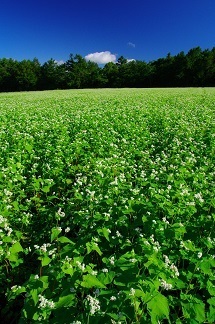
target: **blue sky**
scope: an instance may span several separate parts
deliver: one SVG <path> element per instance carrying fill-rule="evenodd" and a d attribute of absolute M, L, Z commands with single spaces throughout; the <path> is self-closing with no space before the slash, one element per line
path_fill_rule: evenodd
<path fill-rule="evenodd" d="M 116 60 L 121 55 L 129 59 L 143 60 L 147 62 L 166 56 L 169 51 L 173 56 L 181 51 L 185 52 L 194 47 L 199 46 L 203 49 L 215 47 L 215 0 L 130 0 L 118 1 L 106 0 L 63 0 L 59 1 L 51 0 L 1 0 L 0 13 L 0 58 L 6 57 L 20 60 L 37 58 L 42 63 L 52 58 L 58 61 L 66 61 L 71 53 L 81 55 L 99 63 Z"/>

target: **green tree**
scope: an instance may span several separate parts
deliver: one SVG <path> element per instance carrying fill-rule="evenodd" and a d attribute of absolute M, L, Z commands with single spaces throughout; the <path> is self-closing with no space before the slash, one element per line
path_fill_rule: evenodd
<path fill-rule="evenodd" d="M 18 67 L 19 64 L 18 61 L 14 60 L 10 58 L 11 59 L 2 58 L 4 59 L 0 60 L 0 90 L 3 91 L 17 91 L 18 89 L 17 79 Z"/>
<path fill-rule="evenodd" d="M 17 89 L 18 91 L 22 90 L 20 91 L 36 90 L 37 88 L 39 73 L 39 69 L 38 62 L 35 58 L 34 61 L 26 60 L 24 60 L 18 63 L 18 68 L 16 77 L 17 83 L 18 88 Z"/>
<path fill-rule="evenodd" d="M 202 51 L 200 47 L 196 47 L 189 50 L 186 56 L 187 61 L 186 78 L 187 82 L 187 86 L 201 86 L 202 84 L 202 80 L 204 76 L 204 65 Z"/>
<path fill-rule="evenodd" d="M 67 79 L 67 84 L 69 88 L 82 88 L 86 87 L 87 83 L 88 76 L 87 67 L 87 63 L 85 59 L 79 54 L 76 54 L 74 57 L 73 54 L 70 54 L 70 58 L 69 59 L 66 63 Z"/>
<path fill-rule="evenodd" d="M 112 88 L 119 87 L 120 85 L 119 70 L 117 65 L 115 63 L 111 62 L 110 62 L 106 64 L 105 65 L 102 72 L 103 77 L 107 80 L 106 86 L 109 87 L 114 87 Z"/>
<path fill-rule="evenodd" d="M 123 56 L 120 56 L 118 59 L 116 64 L 119 65 L 123 65 L 127 63 L 127 59 Z"/>
<path fill-rule="evenodd" d="M 51 90 L 61 88 L 66 88 L 66 84 L 65 77 L 66 79 L 65 72 L 65 65 L 63 64 L 59 65 L 57 61 L 52 58 L 51 59 L 44 63 L 41 68 L 41 72 L 40 87 L 42 89 L 47 89 Z"/>
<path fill-rule="evenodd" d="M 107 81 L 104 77 L 102 73 L 101 67 L 100 69 L 97 63 L 89 61 L 87 63 L 87 70 L 86 87 L 88 88 L 92 88 L 103 87 L 106 85 L 106 81 Z"/>

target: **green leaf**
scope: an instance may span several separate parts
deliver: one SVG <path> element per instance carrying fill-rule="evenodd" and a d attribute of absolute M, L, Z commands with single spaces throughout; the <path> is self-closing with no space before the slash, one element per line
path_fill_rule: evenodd
<path fill-rule="evenodd" d="M 32 152 L 33 148 L 33 146 L 27 143 L 25 146 L 25 148 L 30 154 Z"/>
<path fill-rule="evenodd" d="M 137 262 L 132 262 L 129 260 L 134 259 L 135 259 L 136 255 L 133 253 L 129 253 L 131 252 L 127 253 L 123 255 L 116 261 L 115 265 L 121 269 L 123 271 L 133 268 L 137 268 Z"/>
<path fill-rule="evenodd" d="M 41 259 L 42 263 L 42 267 L 46 266 L 53 260 L 51 259 L 47 256 L 46 256 Z"/>
<path fill-rule="evenodd" d="M 72 276 L 73 275 L 74 271 L 72 267 L 68 267 L 65 265 L 64 264 L 61 268 L 63 272 L 67 274 Z"/>
<path fill-rule="evenodd" d="M 19 259 L 18 254 L 16 253 L 12 253 L 14 254 L 10 254 L 8 257 L 8 260 L 11 262 L 15 262 L 16 263 Z"/>
<path fill-rule="evenodd" d="M 52 186 L 45 186 L 41 189 L 44 193 L 48 193 L 50 191 L 50 187 Z"/>
<path fill-rule="evenodd" d="M 92 251 L 96 251 L 101 257 L 102 253 L 100 249 L 96 243 L 94 242 L 89 242 L 87 243 L 86 244 L 87 250 L 87 254 L 91 253 Z"/>
<path fill-rule="evenodd" d="M 8 260 L 11 262 L 15 262 L 12 264 L 11 265 L 13 268 L 17 266 L 22 263 L 23 263 L 23 261 L 21 257 L 20 259 L 18 253 L 22 251 L 23 251 L 23 249 L 20 243 L 18 242 L 17 242 L 9 249 L 10 253 L 8 257 Z"/>
<path fill-rule="evenodd" d="M 40 182 L 43 181 L 39 178 L 40 179 L 34 179 L 34 181 L 33 185 L 36 191 L 40 189 Z"/>
<path fill-rule="evenodd" d="M 90 274 L 88 274 L 83 276 L 83 282 L 81 284 L 82 287 L 89 288 L 95 287 L 98 288 L 106 288 L 106 286 L 102 283 L 94 276 Z"/>
<path fill-rule="evenodd" d="M 7 243 L 11 243 L 13 240 L 11 236 L 3 236 L 3 242 Z"/>
<path fill-rule="evenodd" d="M 203 272 L 204 274 L 208 275 L 212 274 L 211 268 L 210 261 L 206 260 L 202 260 L 200 263 L 199 267 Z"/>
<path fill-rule="evenodd" d="M 206 301 L 210 304 L 209 308 L 209 310 L 208 317 L 209 323 L 213 323 L 215 318 L 215 297 L 211 297 L 213 298 L 210 298 Z"/>
<path fill-rule="evenodd" d="M 196 249 L 194 245 L 191 241 L 184 241 L 183 244 L 184 242 L 184 247 L 189 250 L 194 252 L 195 250 L 196 252 Z"/>
<path fill-rule="evenodd" d="M 212 297 L 208 299 L 207 302 L 211 305 L 215 306 L 215 297 Z"/>
<path fill-rule="evenodd" d="M 22 166 L 23 165 L 19 162 L 16 163 L 17 167 L 17 168 L 21 168 Z"/>
<path fill-rule="evenodd" d="M 63 243 L 69 243 L 73 245 L 76 243 L 73 242 L 68 238 L 64 236 L 62 236 L 58 238 L 58 242 Z"/>
<path fill-rule="evenodd" d="M 183 314 L 185 318 L 193 319 L 194 318 L 197 323 L 204 323 L 205 319 L 205 306 L 203 302 L 201 300 L 190 295 L 184 296 L 181 295 L 181 299 L 185 300 L 185 302 L 182 302 L 182 308 Z"/>
<path fill-rule="evenodd" d="M 193 307 L 195 312 L 195 319 L 200 323 L 204 323 L 205 319 L 205 306 L 203 302 L 199 300 L 199 302 L 198 303 L 194 303 Z"/>
<path fill-rule="evenodd" d="M 98 233 L 103 235 L 108 241 L 110 241 L 109 238 L 109 233 L 110 235 L 108 228 L 101 228 L 103 229 L 98 229 Z"/>
<path fill-rule="evenodd" d="M 23 235 L 22 232 L 18 231 L 15 231 L 16 235 L 19 240 L 21 239 Z"/>
<path fill-rule="evenodd" d="M 122 286 L 127 287 L 128 283 L 128 277 L 130 282 L 134 283 L 138 281 L 137 276 L 135 269 L 129 269 L 128 267 L 128 269 L 122 272 L 123 273 L 118 273 L 114 280 L 114 284 L 117 286 Z"/>
<path fill-rule="evenodd" d="M 56 302 L 56 307 L 59 308 L 64 307 L 68 307 L 73 305 L 75 301 L 74 302 L 75 296 L 74 294 L 68 294 L 70 295 L 60 297 L 57 303 Z"/>
<path fill-rule="evenodd" d="M 70 179 L 66 179 L 66 182 L 68 185 L 72 183 L 72 180 Z"/>
<path fill-rule="evenodd" d="M 10 253 L 12 254 L 17 253 L 23 251 L 23 249 L 20 243 L 18 242 L 17 242 L 14 244 L 13 245 L 10 249 Z"/>
<path fill-rule="evenodd" d="M 61 232 L 61 230 L 57 228 L 52 228 L 51 238 L 51 242 L 53 242 L 58 236 Z"/>
<path fill-rule="evenodd" d="M 151 316 L 151 320 L 153 324 L 157 324 L 158 320 L 161 319 L 165 318 L 169 319 L 169 308 L 168 301 L 166 297 L 159 293 L 158 292 L 147 304 L 147 306 L 150 311 Z"/>
<path fill-rule="evenodd" d="M 103 283 L 105 285 L 110 284 L 113 280 L 116 275 L 114 271 L 110 271 L 106 273 L 102 273 L 98 275 L 98 277 L 99 281 Z"/>
<path fill-rule="evenodd" d="M 35 305 L 37 304 L 38 300 L 38 290 L 36 289 L 32 289 L 30 292 L 31 295 Z"/>
<path fill-rule="evenodd" d="M 175 238 L 177 239 L 181 239 L 181 238 L 186 232 L 186 231 L 185 227 L 180 225 L 180 223 L 176 223 L 172 225 L 172 229 L 174 229 Z"/>
<path fill-rule="evenodd" d="M 15 202 L 12 202 L 13 207 L 14 205 L 14 210 L 18 211 L 19 209 L 19 203 L 17 201 L 13 201 Z"/>
<path fill-rule="evenodd" d="M 145 298 L 146 294 L 141 290 L 139 289 L 135 289 L 135 297 L 141 297 Z"/>
<path fill-rule="evenodd" d="M 110 235 L 108 228 L 102 228 L 102 232 L 103 232 L 105 238 L 109 241 L 109 233 Z"/>
<path fill-rule="evenodd" d="M 215 287 L 213 283 L 209 280 L 207 282 L 207 289 L 211 296 L 215 296 Z"/>
<path fill-rule="evenodd" d="M 41 278 L 40 276 L 40 280 L 43 284 L 43 288 L 47 288 L 48 287 L 49 277 L 47 276 L 42 276 Z"/>

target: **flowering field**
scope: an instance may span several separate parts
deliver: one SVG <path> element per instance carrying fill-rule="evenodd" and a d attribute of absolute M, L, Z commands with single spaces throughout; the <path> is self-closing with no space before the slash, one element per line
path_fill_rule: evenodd
<path fill-rule="evenodd" d="M 215 323 L 215 122 L 215 89 L 117 89 L 113 90 L 81 90 L 0 94 L 0 261 L 0 279 L 1 323 L 79 323 L 83 324 L 110 323 Z"/>

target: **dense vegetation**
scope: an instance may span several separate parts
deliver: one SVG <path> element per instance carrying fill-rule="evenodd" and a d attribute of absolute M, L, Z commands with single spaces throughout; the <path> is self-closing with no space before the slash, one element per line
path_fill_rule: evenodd
<path fill-rule="evenodd" d="M 215 47 L 210 50 L 202 50 L 198 47 L 192 49 L 186 54 L 182 52 L 174 56 L 168 54 L 166 57 L 147 63 L 143 61 L 132 61 L 128 62 L 122 55 L 119 59 L 117 63 L 108 63 L 102 68 L 95 63 L 86 60 L 80 55 L 70 55 L 69 59 L 63 64 L 59 65 L 57 61 L 51 59 L 42 65 L 39 63 L 38 59 L 18 61 L 4 58 L 0 60 L 0 91 L 27 91 L 32 90 L 84 88 L 123 87 L 180 87 L 203 86 L 215 86 Z"/>
<path fill-rule="evenodd" d="M 124 323 L 215 323 L 215 167 L 215 89 L 209 89 L 120 89 L 107 90 L 77 90 L 0 94 L 0 137 L 1 143 L 0 170 L 0 279 L 1 323 L 71 323 L 75 324 Z"/>

